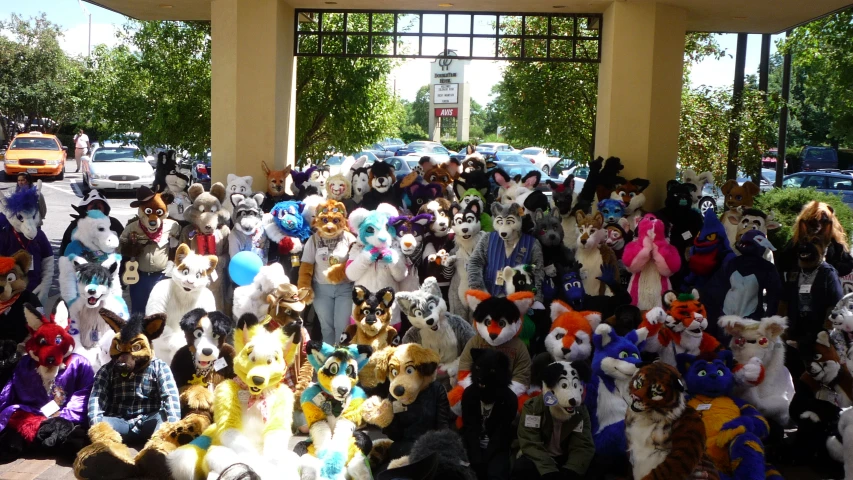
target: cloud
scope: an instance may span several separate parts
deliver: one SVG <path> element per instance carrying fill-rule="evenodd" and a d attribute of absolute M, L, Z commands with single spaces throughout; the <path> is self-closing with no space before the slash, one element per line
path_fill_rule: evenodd
<path fill-rule="evenodd" d="M 60 40 L 60 46 L 66 53 L 72 56 L 86 56 L 87 52 L 89 36 L 89 27 L 88 23 L 81 23 L 75 25 L 64 31 L 64 35 Z M 119 41 L 116 34 L 120 27 L 112 24 L 98 23 L 92 23 L 91 42 L 93 50 L 96 45 L 104 44 L 110 47 L 118 45 Z"/>
<path fill-rule="evenodd" d="M 418 90 L 429 83 L 430 65 L 432 59 L 412 59 L 403 61 L 398 67 L 393 69 L 389 78 L 389 88 L 395 88 L 395 78 L 397 92 L 401 98 L 410 101 L 414 100 Z M 466 81 L 470 84 L 472 98 L 482 105 L 486 105 L 491 99 L 490 93 L 493 86 L 501 81 L 506 62 L 500 62 L 480 60 L 474 60 L 468 68 Z"/>

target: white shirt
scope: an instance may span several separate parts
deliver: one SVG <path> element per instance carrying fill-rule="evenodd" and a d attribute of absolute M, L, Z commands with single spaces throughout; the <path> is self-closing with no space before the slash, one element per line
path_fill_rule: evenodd
<path fill-rule="evenodd" d="M 87 135 L 85 134 L 80 134 L 75 137 L 75 147 L 78 149 L 84 149 L 88 148 L 89 143 L 89 139 Z"/>

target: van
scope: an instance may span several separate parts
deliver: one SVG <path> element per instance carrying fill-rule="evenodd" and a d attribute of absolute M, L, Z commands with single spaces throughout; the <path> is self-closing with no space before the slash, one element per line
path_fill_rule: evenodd
<path fill-rule="evenodd" d="M 802 149 L 800 156 L 801 171 L 814 171 L 824 169 L 838 169 L 838 159 L 837 152 L 833 149 L 829 147 L 817 147 L 807 146 Z"/>

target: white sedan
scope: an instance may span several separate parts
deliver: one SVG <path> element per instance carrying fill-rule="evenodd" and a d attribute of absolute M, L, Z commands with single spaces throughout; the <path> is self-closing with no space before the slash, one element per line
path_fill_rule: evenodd
<path fill-rule="evenodd" d="M 142 186 L 151 186 L 154 180 L 154 170 L 146 160 L 144 153 L 135 146 L 131 145 L 111 145 L 96 147 L 90 156 L 83 156 L 82 161 L 83 185 L 85 189 L 114 190 L 133 190 Z"/>
<path fill-rule="evenodd" d="M 535 147 L 529 147 L 522 150 L 519 154 L 527 158 L 540 168 L 545 175 L 549 175 L 553 167 L 560 159 L 559 154 L 553 150 L 549 151 L 543 148 Z"/>

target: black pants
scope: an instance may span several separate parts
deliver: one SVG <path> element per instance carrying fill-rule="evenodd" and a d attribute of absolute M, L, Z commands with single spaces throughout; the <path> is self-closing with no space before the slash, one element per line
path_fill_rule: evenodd
<path fill-rule="evenodd" d="M 515 463 L 512 469 L 511 480 L 532 480 L 541 478 L 537 468 L 533 461 L 525 455 L 522 455 L 514 461 Z M 557 465 L 564 465 L 567 460 L 567 456 L 563 456 L 559 457 L 552 457 Z"/>
<path fill-rule="evenodd" d="M 507 451 L 497 453 L 486 462 L 471 466 L 477 476 L 477 480 L 510 480 L 512 471 L 511 458 L 511 452 Z"/>

